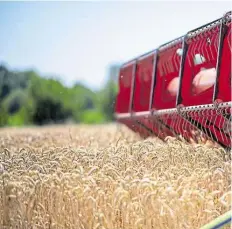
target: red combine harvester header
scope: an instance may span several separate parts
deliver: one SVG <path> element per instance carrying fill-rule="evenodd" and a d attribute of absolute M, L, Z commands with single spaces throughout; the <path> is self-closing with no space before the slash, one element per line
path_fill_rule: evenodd
<path fill-rule="evenodd" d="M 231 79 L 232 75 L 231 68 L 231 12 L 228 12 L 221 18 L 188 32 L 186 35 L 164 44 L 152 51 L 123 64 L 120 69 L 119 76 L 119 90 L 116 101 L 115 114 L 117 121 L 124 124 L 145 138 L 149 136 L 156 136 L 164 140 L 167 136 L 180 137 L 189 142 L 197 142 L 199 135 L 216 142 L 226 149 L 231 149 Z"/>

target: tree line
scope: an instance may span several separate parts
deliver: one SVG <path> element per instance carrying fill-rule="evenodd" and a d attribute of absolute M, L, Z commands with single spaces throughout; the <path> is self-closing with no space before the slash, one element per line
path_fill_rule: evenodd
<path fill-rule="evenodd" d="M 114 107 L 117 90 L 117 84 L 116 80 L 119 68 L 118 64 L 110 66 L 109 71 L 109 75 L 106 83 L 99 91 L 94 91 L 80 83 L 76 83 L 72 87 L 68 87 L 63 84 L 57 79 L 49 78 L 45 78 L 41 76 L 33 70 L 23 71 L 14 71 L 1 64 L 0 66 L 0 126 L 11 126 L 34 125 L 54 124 L 71 122 L 76 123 L 85 123 L 89 124 L 98 123 L 109 122 L 114 120 Z"/>

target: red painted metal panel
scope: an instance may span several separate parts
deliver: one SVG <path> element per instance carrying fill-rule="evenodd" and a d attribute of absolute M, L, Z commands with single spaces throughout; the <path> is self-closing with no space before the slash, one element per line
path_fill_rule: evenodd
<path fill-rule="evenodd" d="M 231 38 L 232 34 L 231 33 L 232 29 L 232 25 L 231 21 L 227 23 L 226 24 L 226 28 L 225 26 L 226 32 L 225 37 L 223 43 L 220 69 L 218 81 L 218 93 L 215 99 L 220 100 L 223 102 L 226 102 L 231 101 L 232 94 L 231 80 L 232 76 L 232 72 L 231 63 L 232 65 L 231 59 L 232 51 L 231 42 Z"/>
<path fill-rule="evenodd" d="M 153 97 L 152 109 L 156 111 L 159 110 L 174 108 L 176 107 L 176 101 L 179 84 L 179 74 L 183 49 L 183 41 L 184 37 L 182 37 L 164 45 L 159 48 L 158 55 L 156 75 Z M 164 112 L 162 112 L 152 118 L 158 120 L 154 123 L 156 123 L 156 135 L 162 136 L 162 138 L 169 136 L 176 136 L 181 135 L 187 140 L 193 137 L 190 131 L 196 128 L 188 122 L 176 112 L 171 114 Z M 157 129 L 161 127 L 161 131 Z"/>
<path fill-rule="evenodd" d="M 153 73 L 153 69 L 155 58 L 155 54 L 156 53 L 152 52 L 143 57 L 138 58 L 137 63 L 135 77 L 135 81 L 134 92 L 132 109 L 134 112 L 149 111 L 149 106 L 150 98 L 151 88 Z"/>
<path fill-rule="evenodd" d="M 115 108 L 116 113 L 130 113 L 131 105 L 131 94 L 133 87 L 133 80 L 135 64 L 135 61 L 133 61 L 121 67 L 119 74 L 119 91 L 116 100 L 116 110 Z"/>
<path fill-rule="evenodd" d="M 158 110 L 163 109 L 174 108 L 176 104 L 176 99 L 178 88 L 178 82 L 181 57 L 182 52 L 183 38 L 181 38 L 169 43 L 163 47 L 163 46 L 159 49 L 158 54 L 157 66 L 155 84 L 153 96 L 153 100 L 152 109 L 156 109 Z"/>
<path fill-rule="evenodd" d="M 182 86 L 180 90 L 182 99 L 181 103 L 185 106 L 190 106 L 208 104 L 212 103 L 213 97 L 214 86 L 216 79 L 216 70 L 218 50 L 219 40 L 220 25 L 220 21 L 217 22 L 208 27 L 203 27 L 194 31 L 189 32 L 186 40 L 187 46 L 187 50 L 182 79 Z"/>

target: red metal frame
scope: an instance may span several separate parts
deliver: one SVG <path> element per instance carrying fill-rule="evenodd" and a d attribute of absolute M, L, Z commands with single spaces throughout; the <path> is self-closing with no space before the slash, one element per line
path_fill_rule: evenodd
<path fill-rule="evenodd" d="M 224 124 L 227 123 L 230 116 L 230 111 L 229 107 L 216 110 L 213 104 L 214 96 L 220 91 L 217 89 L 218 75 L 220 68 L 220 58 L 223 58 L 221 54 L 221 50 L 224 50 L 224 39 L 222 19 L 220 19 L 188 33 L 185 40 L 186 54 L 183 59 L 183 67 L 180 82 L 180 86 L 177 101 L 177 106 L 183 105 L 188 108 L 188 107 L 193 106 L 191 112 L 187 112 L 185 119 L 203 132 L 210 138 L 216 141 L 224 147 L 231 147 L 230 135 L 224 131 Z M 213 85 L 202 93 L 193 95 L 192 90 L 192 84 L 193 78 L 199 71 L 200 67 L 216 67 L 215 81 Z M 193 63 L 193 56 L 198 53 L 206 57 L 206 62 L 196 66 Z M 198 111 L 200 105 L 207 105 L 203 111 Z M 229 94 L 230 86 L 224 88 Z M 192 70 L 195 70 L 194 75 L 190 75 Z M 230 68 L 228 63 L 224 68 Z M 211 43 L 209 44 L 206 42 L 210 39 Z M 228 77 L 226 77 L 228 81 Z"/>
<path fill-rule="evenodd" d="M 231 101 L 232 94 L 231 89 L 232 89 L 231 82 L 232 75 L 231 66 L 231 56 L 232 52 L 231 43 L 231 32 L 232 28 L 231 17 L 231 12 L 227 12 L 229 13 L 225 14 L 221 21 L 221 33 L 219 47 L 219 51 L 217 67 L 217 76 L 216 83 L 214 89 L 214 94 L 213 101 L 218 109 L 214 113 L 216 112 L 214 120 L 214 127 L 216 127 L 217 134 L 215 134 L 219 141 L 226 146 L 231 148 L 231 105 L 224 108 L 220 107 L 223 103 Z M 218 101 L 220 103 L 218 107 Z M 230 125 L 228 129 L 228 124 Z"/>
<path fill-rule="evenodd" d="M 138 131 L 140 135 L 144 137 L 149 136 L 154 134 L 154 128 L 156 128 L 151 125 L 150 119 L 148 117 L 150 113 L 149 114 L 150 98 L 150 94 L 152 90 L 152 82 L 154 75 L 154 67 L 156 59 L 156 50 L 155 50 L 138 57 L 137 60 L 136 69 L 135 74 L 134 89 L 132 96 L 132 112 L 133 120 L 135 120 L 135 122 L 139 123 L 140 127 Z"/>
<path fill-rule="evenodd" d="M 155 110 L 174 108 L 175 108 L 176 102 L 176 96 L 178 95 L 172 95 L 168 92 L 167 88 L 169 84 L 175 77 L 179 77 L 179 73 L 181 58 L 182 57 L 177 54 L 177 50 L 181 50 L 183 45 L 183 37 L 179 38 L 166 44 L 160 47 L 158 51 L 158 58 L 156 74 L 156 79 L 154 91 L 153 96 L 152 109 Z"/>
<path fill-rule="evenodd" d="M 120 68 L 119 75 L 119 80 L 118 78 L 119 84 L 119 91 L 116 100 L 116 113 L 120 114 L 121 113 L 130 113 L 131 111 L 131 96 L 133 89 L 134 74 L 136 63 L 136 61 L 134 60 L 125 64 Z"/>
<path fill-rule="evenodd" d="M 128 62 L 121 66 L 119 73 L 118 81 L 119 85 L 119 90 L 117 95 L 115 109 L 117 116 L 118 121 L 123 124 L 125 125 L 133 131 L 135 132 L 139 132 L 139 127 L 137 123 L 133 120 L 131 120 L 130 114 L 131 110 L 131 106 L 132 100 L 131 99 L 133 91 L 134 80 L 134 76 L 136 64 L 136 60 L 131 60 L 133 61 Z"/>
<path fill-rule="evenodd" d="M 156 52 L 152 50 L 152 52 L 140 57 L 137 59 L 137 63 L 135 77 L 135 81 L 133 98 L 132 105 L 132 112 L 136 112 L 149 111 L 149 103 L 151 88 L 153 73 L 153 67 L 156 56 Z"/>
<path fill-rule="evenodd" d="M 216 70 L 218 53 L 218 49 L 220 30 L 220 20 L 215 21 L 217 22 L 212 22 L 212 24 L 204 26 L 193 31 L 188 32 L 185 40 L 186 44 L 186 55 L 183 68 L 182 82 L 182 86 L 180 88 L 180 94 L 182 98 L 181 104 L 185 106 L 194 106 L 199 105 L 208 104 L 212 103 L 214 88 L 214 83 L 211 87 L 200 93 L 196 93 L 194 90 L 193 83 L 194 77 L 200 72 L 201 68 L 207 68 L 205 69 L 215 68 L 215 79 L 216 77 Z M 199 60 L 201 56 L 202 58 L 201 60 L 205 59 L 205 62 L 200 63 L 196 64 L 194 60 L 197 56 Z"/>
<path fill-rule="evenodd" d="M 217 81 L 215 87 L 214 101 L 226 102 L 231 101 L 232 94 L 231 77 L 232 79 L 231 58 L 232 50 L 231 43 L 232 29 L 231 14 L 226 14 L 222 25 L 222 41 L 221 39 L 222 46 L 220 51 L 221 51 L 219 58 L 218 69 L 218 76 Z"/>
<path fill-rule="evenodd" d="M 181 65 L 181 61 L 182 55 L 178 55 L 178 51 L 183 54 L 184 42 L 184 37 L 181 37 L 161 46 L 158 51 L 158 60 L 157 65 L 156 76 L 154 86 L 154 90 L 151 105 L 151 109 L 153 110 L 155 119 L 159 119 L 159 122 L 163 124 L 162 135 L 163 137 L 170 136 L 176 136 L 181 135 L 187 140 L 193 137 L 190 130 L 195 128 L 191 124 L 184 119 L 177 113 L 176 106 L 177 93 L 172 96 L 167 90 L 169 83 L 175 78 L 179 79 L 179 74 Z M 175 111 L 173 110 L 171 114 L 169 109 L 175 109 Z M 185 127 L 180 129 L 180 126 Z M 176 91 L 178 93 L 178 87 Z"/>

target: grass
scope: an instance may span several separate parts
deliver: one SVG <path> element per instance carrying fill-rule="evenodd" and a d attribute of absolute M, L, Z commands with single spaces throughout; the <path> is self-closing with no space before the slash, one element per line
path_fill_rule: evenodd
<path fill-rule="evenodd" d="M 231 155 L 220 148 L 214 146 L 198 145 L 189 145 L 171 138 L 164 143 L 154 137 L 143 141 L 125 127 L 112 124 L 107 125 L 50 126 L 38 128 L 5 128 L 0 130 L 0 228 L 5 229 L 11 228 L 26 229 L 62 229 L 66 228 L 75 229 L 132 229 L 140 228 L 147 229 L 155 228 L 163 229 L 179 229 L 198 228 L 231 209 Z"/>

